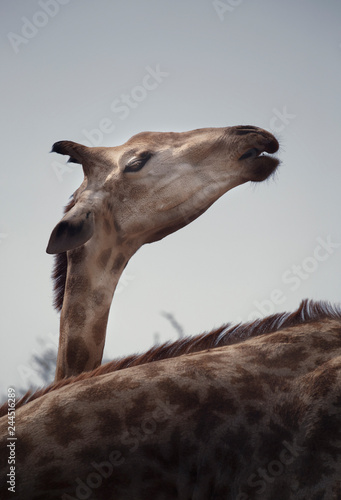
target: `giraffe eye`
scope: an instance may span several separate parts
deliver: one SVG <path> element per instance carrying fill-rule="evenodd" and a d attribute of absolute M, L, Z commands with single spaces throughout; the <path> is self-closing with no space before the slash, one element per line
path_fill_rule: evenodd
<path fill-rule="evenodd" d="M 133 157 L 126 165 L 124 169 L 124 172 L 136 172 L 142 169 L 149 159 L 151 158 L 152 154 L 148 152 L 142 154 L 137 157 Z"/>

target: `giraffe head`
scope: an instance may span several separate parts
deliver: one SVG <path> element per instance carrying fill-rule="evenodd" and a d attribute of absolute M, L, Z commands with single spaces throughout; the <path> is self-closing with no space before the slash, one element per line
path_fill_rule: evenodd
<path fill-rule="evenodd" d="M 158 240 L 192 221 L 200 215 L 223 194 L 232 188 L 248 181 L 263 182 L 278 166 L 278 160 L 262 153 L 275 153 L 278 149 L 277 140 L 269 133 L 254 126 L 202 129 L 182 133 L 164 133 L 146 132 L 135 135 L 122 146 L 90 148 L 70 141 L 62 141 L 54 144 L 52 152 L 70 155 L 70 161 L 83 164 L 84 181 L 74 195 L 74 206 L 56 227 L 51 236 L 47 250 L 48 253 L 59 253 L 79 247 L 89 241 L 98 231 L 99 220 L 106 220 L 106 227 L 113 237 L 114 244 L 118 237 L 122 241 L 141 244 Z M 102 247 L 97 238 L 96 245 Z"/>
<path fill-rule="evenodd" d="M 88 147 L 69 141 L 62 141 L 54 144 L 52 151 L 70 156 L 70 161 L 82 164 L 84 173 L 84 181 L 76 192 L 66 214 L 53 230 L 47 249 L 47 253 L 67 253 L 67 270 L 65 291 L 62 305 L 60 349 L 57 365 L 57 378 L 91 369 L 100 364 L 103 350 L 108 313 L 116 284 L 128 260 L 143 244 L 156 241 L 188 224 L 208 209 L 219 197 L 232 188 L 249 181 L 259 182 L 265 180 L 276 168 L 279 162 L 272 156 L 279 148 L 277 140 L 267 131 L 250 125 L 224 128 L 209 128 L 180 133 L 164 133 L 146 132 L 135 135 L 123 145 L 115 147 Z"/>

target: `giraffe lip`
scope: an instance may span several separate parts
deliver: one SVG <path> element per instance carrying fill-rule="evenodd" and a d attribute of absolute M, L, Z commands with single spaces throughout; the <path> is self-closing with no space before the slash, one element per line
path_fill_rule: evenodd
<path fill-rule="evenodd" d="M 271 174 L 275 172 L 280 162 L 273 154 L 278 150 L 278 143 L 274 141 L 260 148 L 249 148 L 239 159 L 239 161 L 245 161 L 246 165 L 248 165 L 247 172 L 247 180 L 255 182 L 261 182 L 268 178 Z"/>
<path fill-rule="evenodd" d="M 255 182 L 261 182 L 265 180 L 271 176 L 276 170 L 280 162 L 275 156 L 269 155 L 261 154 L 252 159 L 250 167 L 248 180 Z"/>

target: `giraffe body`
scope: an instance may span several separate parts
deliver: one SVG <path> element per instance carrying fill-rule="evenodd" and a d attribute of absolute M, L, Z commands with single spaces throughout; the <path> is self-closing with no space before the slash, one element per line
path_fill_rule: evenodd
<path fill-rule="evenodd" d="M 103 374 L 86 374 L 55 388 L 17 409 L 16 423 L 18 432 L 17 492 L 15 496 L 4 493 L 0 498 L 41 499 L 63 499 L 86 498 L 100 500 L 156 499 L 231 500 L 263 499 L 268 500 L 340 500 L 341 490 L 341 314 L 311 303 L 312 315 L 306 303 L 293 319 L 269 318 L 260 323 L 257 328 L 247 325 L 241 330 L 220 331 L 214 338 L 216 347 L 192 353 L 196 340 L 189 340 L 184 354 L 173 357 Z M 7 431 L 7 415 L 0 419 L 1 453 L 1 470 L 5 469 L 5 442 Z M 251 337 L 241 340 L 248 332 Z"/>

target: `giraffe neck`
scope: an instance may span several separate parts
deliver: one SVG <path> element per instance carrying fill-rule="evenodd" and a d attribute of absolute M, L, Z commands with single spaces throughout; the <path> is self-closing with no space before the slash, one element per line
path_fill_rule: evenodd
<path fill-rule="evenodd" d="M 67 252 L 67 274 L 63 304 L 60 321 L 60 334 L 55 381 L 86 371 L 92 370 L 101 364 L 105 340 L 108 317 L 113 296 L 123 270 L 134 251 L 126 247 L 109 247 L 99 252 L 93 252 L 91 247 L 84 246 Z"/>

